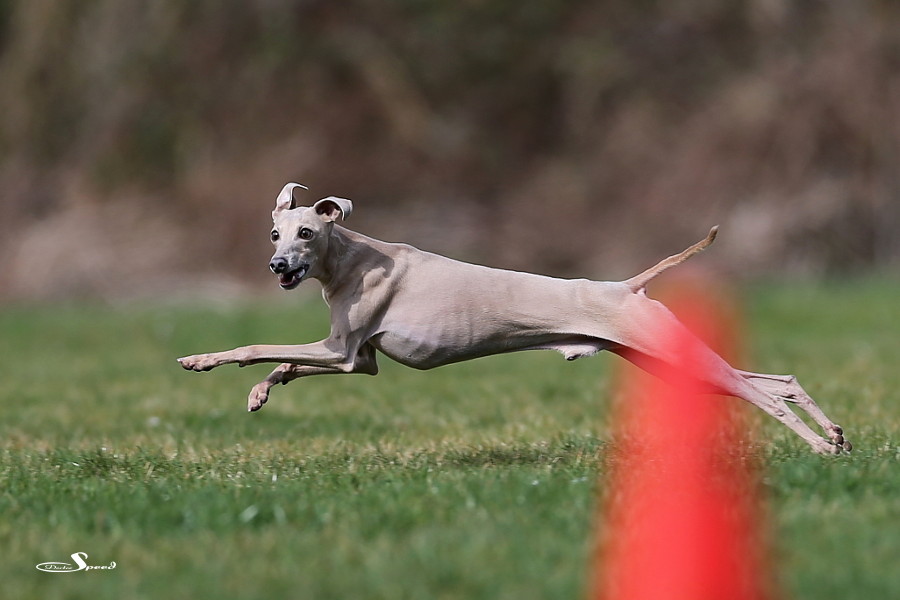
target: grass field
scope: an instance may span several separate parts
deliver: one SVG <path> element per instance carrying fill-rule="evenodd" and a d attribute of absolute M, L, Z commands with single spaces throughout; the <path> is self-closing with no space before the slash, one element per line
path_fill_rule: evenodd
<path fill-rule="evenodd" d="M 426 372 L 408 370 L 382 358 L 380 376 L 316 377 L 274 389 L 270 402 L 260 413 L 245 414 L 245 392 L 268 372 L 267 367 L 227 367 L 202 375 L 181 371 L 174 357 L 255 342 L 294 343 L 313 340 L 328 332 L 325 309 L 315 301 L 244 307 L 12 308 L 0 310 L 0 348 L 3 382 L 0 392 L 0 596 L 13 599 L 242 598 L 516 598 L 584 598 L 598 489 L 610 464 L 610 413 L 615 357 L 607 356 L 567 363 L 554 353 L 527 353 L 491 358 Z M 825 458 L 811 454 L 800 440 L 776 423 L 759 418 L 755 451 L 762 459 L 778 577 L 785 597 L 799 599 L 900 598 L 900 368 L 900 285 L 863 282 L 854 285 L 754 288 L 745 297 L 750 364 L 755 370 L 795 373 L 856 446 L 852 456 Z M 54 574 L 37 571 L 38 562 L 63 561 L 81 550 L 91 565 L 117 564 L 114 570 Z"/>

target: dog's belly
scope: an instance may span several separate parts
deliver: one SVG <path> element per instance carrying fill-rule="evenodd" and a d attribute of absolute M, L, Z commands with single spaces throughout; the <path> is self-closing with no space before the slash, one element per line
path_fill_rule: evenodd
<path fill-rule="evenodd" d="M 390 331 L 374 336 L 371 341 L 372 345 L 388 357 L 406 366 L 418 369 L 429 369 L 444 365 L 507 351 L 508 342 L 499 341 L 488 343 L 484 340 L 480 340 L 476 343 L 463 343 L 459 340 L 450 340 L 445 337 L 430 336 L 423 332 L 411 331 Z M 437 341 L 442 339 L 444 343 Z"/>
<path fill-rule="evenodd" d="M 455 343 L 436 344 L 426 335 L 416 335 L 412 331 L 404 332 L 391 331 L 376 335 L 370 340 L 371 344 L 388 357 L 408 367 L 425 370 L 449 364 L 497 354 L 528 350 L 557 350 L 569 360 L 592 355 L 613 345 L 606 340 L 577 334 L 549 333 L 479 337 L 474 343 Z"/>

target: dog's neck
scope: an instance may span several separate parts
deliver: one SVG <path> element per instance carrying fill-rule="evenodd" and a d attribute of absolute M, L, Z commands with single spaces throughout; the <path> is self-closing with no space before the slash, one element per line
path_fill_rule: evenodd
<path fill-rule="evenodd" d="M 322 284 L 326 297 L 332 297 L 349 287 L 354 288 L 362 283 L 363 277 L 367 272 L 380 267 L 388 270 L 392 261 L 377 248 L 378 241 L 335 224 L 330 234 L 328 248 L 315 277 Z"/>

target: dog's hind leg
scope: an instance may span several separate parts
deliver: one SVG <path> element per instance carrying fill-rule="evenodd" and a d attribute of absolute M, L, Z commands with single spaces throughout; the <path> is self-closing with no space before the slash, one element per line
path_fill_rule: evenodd
<path fill-rule="evenodd" d="M 812 398 L 802 387 L 794 375 L 779 375 L 756 373 L 738 370 L 737 372 L 755 386 L 788 402 L 795 404 L 809 415 L 827 434 L 833 443 L 848 451 L 852 450 L 852 444 L 844 439 L 842 428 L 829 419 Z"/>
<path fill-rule="evenodd" d="M 703 367 L 699 372 L 693 367 L 689 368 L 695 372 L 702 389 L 707 392 L 738 397 L 756 406 L 786 426 L 808 443 L 815 452 L 822 454 L 833 454 L 839 452 L 841 447 L 828 442 L 814 431 L 787 406 L 783 399 L 752 384 L 711 350 L 706 348 L 703 352 Z M 612 351 L 647 371 L 665 380 L 670 380 L 677 369 L 686 368 L 677 361 L 669 361 L 627 348 L 617 348 Z"/>
<path fill-rule="evenodd" d="M 833 443 L 820 436 L 790 409 L 783 398 L 741 374 L 691 332 L 663 305 L 640 294 L 633 294 L 625 304 L 634 325 L 620 330 L 617 342 L 620 346 L 611 350 L 665 380 L 684 380 L 676 374 L 683 372 L 691 374 L 705 391 L 739 397 L 760 408 L 796 433 L 818 453 L 829 454 L 839 453 L 842 447 L 832 435 Z"/>
<path fill-rule="evenodd" d="M 819 454 L 835 454 L 841 451 L 844 438 L 840 438 L 840 444 L 836 441 L 828 442 L 814 431 L 798 416 L 792 411 L 782 398 L 742 378 L 742 383 L 736 382 L 729 394 L 748 401 L 766 412 L 788 427 L 806 441 Z M 733 371 L 736 375 L 740 376 L 739 372 Z"/>

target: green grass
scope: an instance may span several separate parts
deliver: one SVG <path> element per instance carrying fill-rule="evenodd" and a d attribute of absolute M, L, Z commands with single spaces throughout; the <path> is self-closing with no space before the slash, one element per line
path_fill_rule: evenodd
<path fill-rule="evenodd" d="M 111 598 L 583 598 L 594 531 L 596 497 L 610 461 L 610 407 L 616 358 L 608 356 L 568 363 L 552 353 L 527 353 L 486 359 L 422 373 L 381 360 L 381 375 L 309 378 L 277 389 L 260 413 L 245 413 L 245 392 L 268 372 L 267 367 L 227 367 L 202 375 L 181 371 L 174 357 L 255 342 L 292 343 L 315 340 L 328 332 L 325 309 L 315 302 L 248 307 L 8 308 L 0 312 L 0 354 L 3 358 L 0 419 L 0 572 L 4 598 Z M 825 458 L 812 455 L 801 441 L 776 423 L 758 418 L 756 451 L 762 459 L 778 578 L 787 598 L 900 598 L 900 443 L 900 372 L 900 285 L 869 283 L 852 285 L 759 288 L 748 292 L 745 323 L 755 370 L 795 373 L 856 445 L 852 457 Z M 34 569 L 42 561 L 66 561 L 76 551 L 88 552 L 88 564 L 118 563 L 114 571 L 47 575 Z"/>

